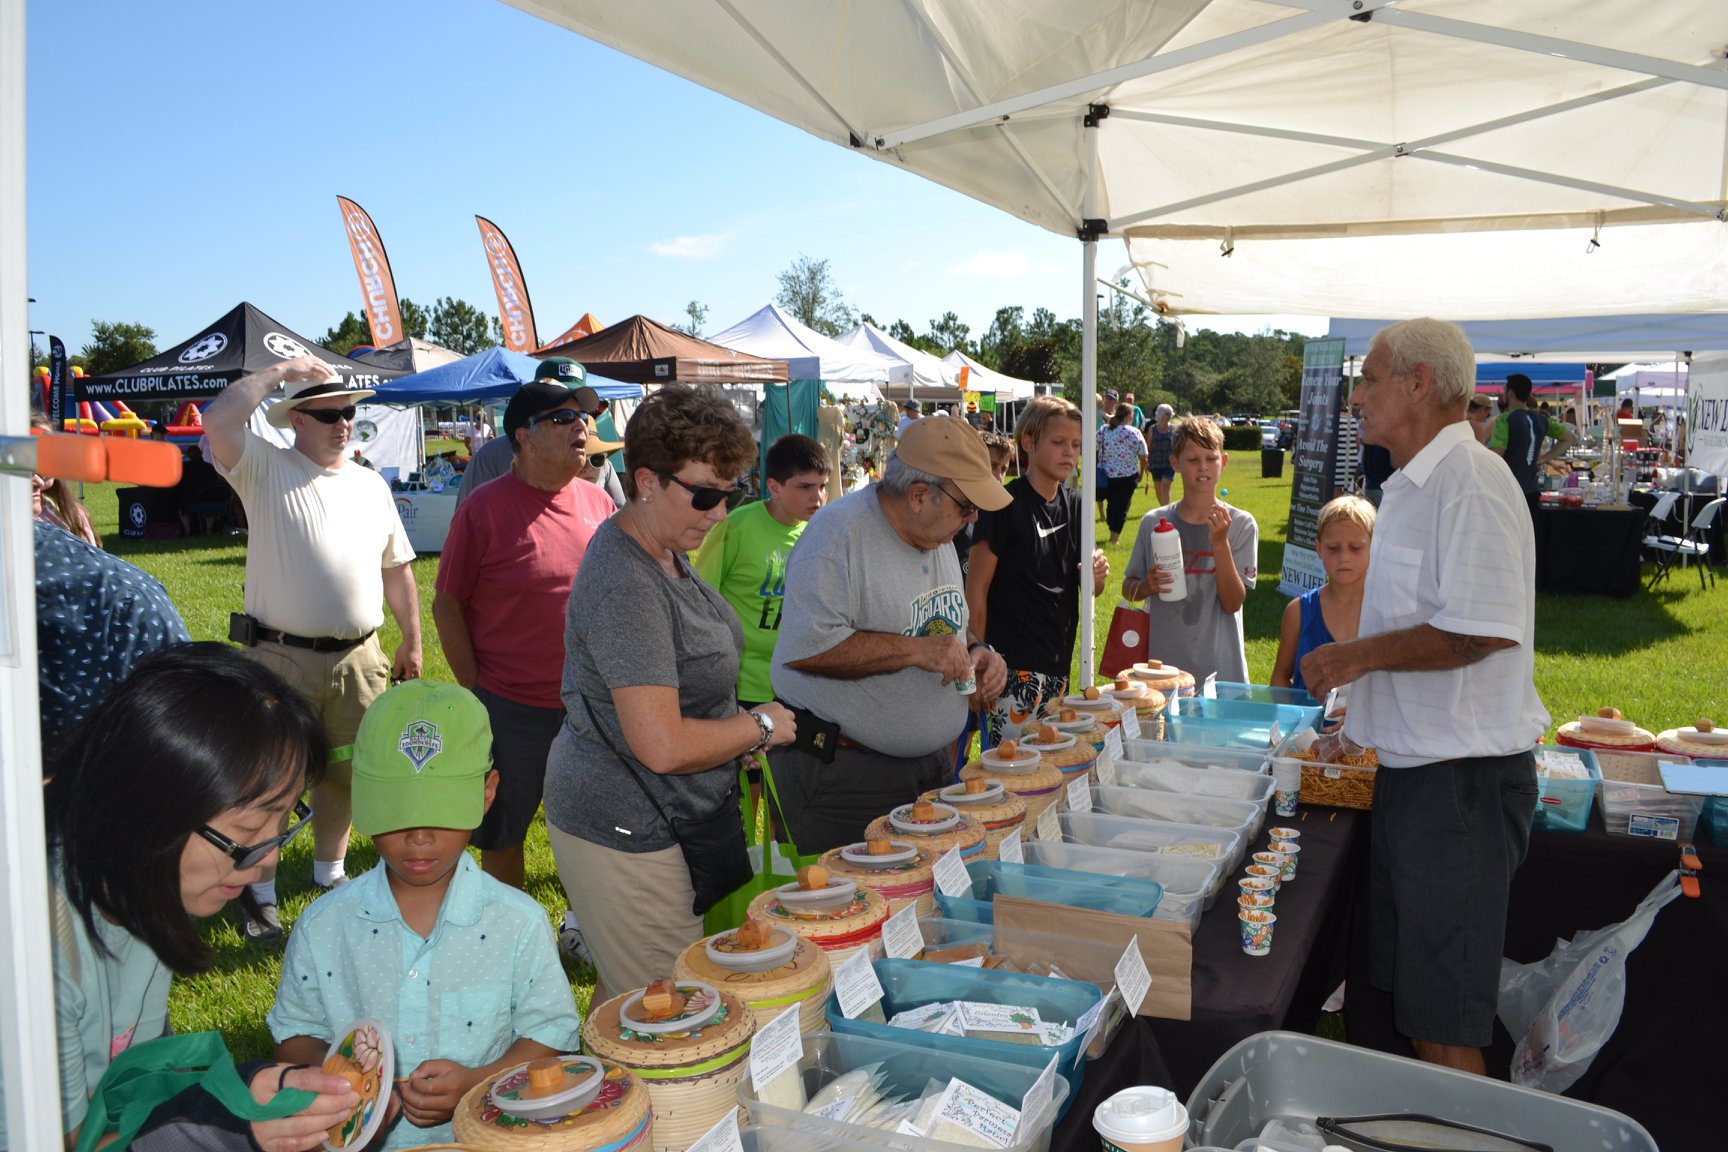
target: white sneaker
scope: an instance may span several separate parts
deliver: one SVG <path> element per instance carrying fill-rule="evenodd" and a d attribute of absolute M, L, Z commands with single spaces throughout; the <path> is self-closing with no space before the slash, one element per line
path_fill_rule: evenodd
<path fill-rule="evenodd" d="M 592 964 L 593 958 L 586 943 L 575 914 L 572 910 L 566 912 L 557 930 L 558 945 L 562 954 L 571 959 Z"/>

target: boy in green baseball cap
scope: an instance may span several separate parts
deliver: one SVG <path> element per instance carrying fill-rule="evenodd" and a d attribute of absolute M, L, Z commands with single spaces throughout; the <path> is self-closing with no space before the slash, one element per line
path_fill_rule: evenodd
<path fill-rule="evenodd" d="M 492 801 L 499 776 L 491 767 L 491 732 L 486 709 L 472 693 L 458 686 L 413 679 L 388 689 L 366 712 L 354 745 L 352 792 L 355 830 L 373 838 L 381 863 L 354 882 L 324 894 L 301 915 L 290 936 L 277 997 L 267 1019 L 281 1061 L 320 1064 L 338 1029 L 366 1016 L 379 1021 L 394 1039 L 400 1110 L 410 1124 L 395 1124 L 384 1149 L 449 1141 L 452 1112 L 468 1088 L 526 1060 L 577 1050 L 581 1021 L 560 963 L 547 914 L 534 899 L 485 875 L 467 852 L 469 837 Z"/>

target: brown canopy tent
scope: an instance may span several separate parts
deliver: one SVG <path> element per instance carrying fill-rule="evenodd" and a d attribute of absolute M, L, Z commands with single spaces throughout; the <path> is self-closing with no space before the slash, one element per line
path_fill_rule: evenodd
<path fill-rule="evenodd" d="M 782 360 L 760 359 L 671 329 L 639 314 L 606 327 L 597 333 L 535 352 L 538 357 L 567 356 L 611 379 L 642 384 L 746 382 L 750 383 L 785 382 L 790 378 L 788 364 Z"/>

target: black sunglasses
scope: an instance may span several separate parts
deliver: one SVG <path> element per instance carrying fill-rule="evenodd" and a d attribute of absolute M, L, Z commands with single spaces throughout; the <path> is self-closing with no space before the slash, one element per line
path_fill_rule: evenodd
<path fill-rule="evenodd" d="M 238 870 L 246 870 L 256 866 L 272 852 L 283 847 L 311 822 L 312 810 L 304 800 L 296 802 L 292 814 L 296 821 L 283 833 L 259 844 L 250 846 L 240 845 L 206 825 L 197 828 L 197 834 L 228 856 Z"/>
<path fill-rule="evenodd" d="M 339 420 L 354 420 L 357 413 L 357 406 L 351 404 L 341 408 L 330 408 L 318 409 L 300 408 L 303 414 L 325 425 L 333 425 Z"/>
<path fill-rule="evenodd" d="M 527 427 L 532 428 L 541 423 L 550 423 L 556 426 L 565 426 L 576 423 L 584 418 L 584 414 L 580 410 L 567 408 L 559 408 L 529 418 L 526 423 Z"/>
<path fill-rule="evenodd" d="M 699 511 L 709 511 L 725 501 L 736 491 L 736 487 L 730 488 L 723 488 L 708 486 L 692 485 L 669 473 L 661 472 L 660 476 L 664 480 L 673 482 L 690 494 L 692 509 Z"/>

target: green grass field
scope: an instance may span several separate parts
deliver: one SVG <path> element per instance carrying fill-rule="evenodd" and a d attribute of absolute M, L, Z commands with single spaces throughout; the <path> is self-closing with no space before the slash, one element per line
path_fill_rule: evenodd
<path fill-rule="evenodd" d="M 1622 599 L 1538 596 L 1536 680 L 1543 699 L 1558 723 L 1611 702 L 1652 731 L 1685 723 L 1709 711 L 1709 703 L 1728 668 L 1728 650 L 1710 639 L 1716 592 L 1699 592 L 1691 573 L 1677 573 L 1662 590 Z M 109 548 L 162 580 L 196 639 L 225 639 L 228 613 L 240 607 L 245 554 L 245 537 L 201 537 L 188 540 L 131 541 L 117 535 L 117 499 L 112 486 L 90 486 L 84 498 Z M 240 1058 L 267 1052 L 270 1041 L 263 1025 L 279 973 L 279 953 L 246 945 L 237 930 L 234 912 L 208 922 L 208 935 L 219 956 L 213 972 L 175 982 L 170 1012 L 176 1030 L 220 1029 Z M 1247 598 L 1245 624 L 1251 678 L 1263 682 L 1272 670 L 1284 597 L 1276 591 L 1288 511 L 1289 478 L 1262 479 L 1257 456 L 1244 455 L 1226 470 L 1227 500 L 1251 512 L 1260 524 L 1259 585 Z M 566 906 L 542 825 L 536 824 L 528 843 L 528 889 L 554 916 Z M 310 840 L 292 845 L 278 883 L 286 926 L 310 900 Z M 414 561 L 425 639 L 425 676 L 450 678 L 429 612 L 438 558 L 429 556 Z M 1132 517 L 1120 547 L 1107 550 L 1112 570 L 1111 593 L 1098 600 L 1095 613 L 1097 642 L 1102 647 L 1137 523 Z M 369 843 L 357 841 L 349 855 L 350 871 L 356 874 L 376 861 Z M 586 1009 L 593 973 L 571 967 L 579 1004 Z M 385 650 L 393 652 L 401 633 L 390 621 L 382 633 Z M 1142 491 L 1135 499 L 1133 518 L 1150 509 L 1154 497 Z"/>

